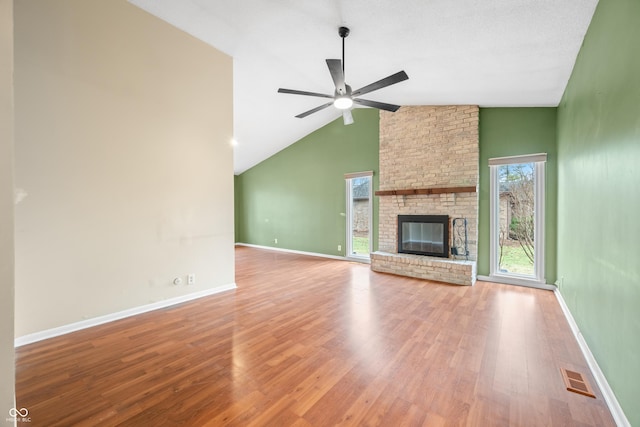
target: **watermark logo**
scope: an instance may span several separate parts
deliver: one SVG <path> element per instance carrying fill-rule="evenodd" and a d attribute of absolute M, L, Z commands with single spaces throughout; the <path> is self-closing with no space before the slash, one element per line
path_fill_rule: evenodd
<path fill-rule="evenodd" d="M 10 408 L 9 413 L 10 418 L 7 418 L 6 421 L 11 422 L 11 421 L 22 422 L 31 422 L 31 418 L 27 416 L 29 415 L 29 413 L 28 409 L 23 407 L 19 409 L 15 408 Z"/>

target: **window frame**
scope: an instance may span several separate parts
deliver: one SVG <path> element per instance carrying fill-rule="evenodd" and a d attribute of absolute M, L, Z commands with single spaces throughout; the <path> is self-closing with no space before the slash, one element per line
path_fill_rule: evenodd
<path fill-rule="evenodd" d="M 346 257 L 353 260 L 370 262 L 370 255 L 373 250 L 373 192 L 373 171 L 362 171 L 364 172 L 348 173 L 344 175 L 346 187 L 346 229 L 345 252 Z M 366 255 L 359 255 L 353 254 L 353 212 L 352 208 L 353 196 L 353 179 L 363 177 L 368 177 L 369 189 L 368 218 L 369 240 L 369 253 Z"/>
<path fill-rule="evenodd" d="M 545 272 L 545 178 L 547 154 L 542 152 L 536 154 L 494 158 L 489 159 L 490 179 L 490 279 L 496 282 L 527 286 L 546 285 Z M 498 168 L 503 165 L 533 163 L 534 167 L 534 239 L 535 243 L 534 252 L 534 275 L 501 272 L 499 266 L 499 259 L 498 255 L 499 241 L 498 233 L 499 229 L 499 177 Z"/>

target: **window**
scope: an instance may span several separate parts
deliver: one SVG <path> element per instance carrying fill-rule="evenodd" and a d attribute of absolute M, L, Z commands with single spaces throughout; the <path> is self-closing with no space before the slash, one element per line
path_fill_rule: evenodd
<path fill-rule="evenodd" d="M 354 173 L 345 175 L 346 183 L 347 205 L 346 217 L 347 221 L 346 256 L 359 259 L 369 259 L 372 248 L 372 180 L 373 172 L 368 171 L 366 172 Z"/>
<path fill-rule="evenodd" d="M 490 260 L 491 279 L 500 282 L 518 284 L 544 284 L 544 199 L 546 154 L 530 155 L 489 159 L 491 187 L 490 192 L 491 249 Z"/>

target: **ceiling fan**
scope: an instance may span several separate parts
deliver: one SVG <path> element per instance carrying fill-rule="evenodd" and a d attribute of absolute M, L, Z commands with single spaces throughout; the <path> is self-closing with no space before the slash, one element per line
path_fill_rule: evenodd
<path fill-rule="evenodd" d="M 332 101 L 302 113 L 294 117 L 302 118 L 333 105 L 337 108 L 343 111 L 343 116 L 344 124 L 348 125 L 353 123 L 353 118 L 351 112 L 352 105 L 356 104 L 393 112 L 397 111 L 401 107 L 398 105 L 390 104 L 358 98 L 359 96 L 400 82 L 408 79 L 408 75 L 403 71 L 398 72 L 354 91 L 349 85 L 345 83 L 344 62 L 344 56 L 345 38 L 349 35 L 350 31 L 348 27 L 340 27 L 338 32 L 342 40 L 342 60 L 338 59 L 325 59 L 335 86 L 334 95 L 289 89 L 279 88 L 278 92 L 283 93 L 319 97 L 332 99 Z"/>

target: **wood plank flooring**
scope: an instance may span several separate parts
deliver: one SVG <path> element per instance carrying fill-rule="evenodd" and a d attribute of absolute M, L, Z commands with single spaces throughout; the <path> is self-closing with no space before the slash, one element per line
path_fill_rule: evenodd
<path fill-rule="evenodd" d="M 367 265 L 242 247 L 235 249 L 239 289 L 17 348 L 17 408 L 28 408 L 32 426 L 368 426 L 610 426 L 614 424 L 552 292 L 481 282 L 472 287 L 453 286 L 372 272 Z M 565 391 L 560 367 L 584 373 L 595 389 L 596 399 Z"/>

